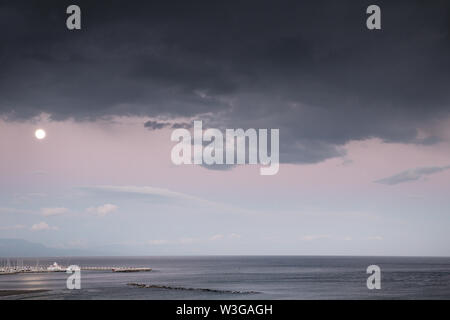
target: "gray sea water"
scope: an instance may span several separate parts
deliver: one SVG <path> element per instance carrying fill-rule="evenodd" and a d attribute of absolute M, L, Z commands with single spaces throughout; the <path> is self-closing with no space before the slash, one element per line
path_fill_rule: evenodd
<path fill-rule="evenodd" d="M 393 299 L 450 299 L 450 258 L 408 257 L 335 257 L 297 256 L 210 256 L 208 257 L 109 257 L 39 258 L 39 264 L 45 266 L 57 261 L 60 265 L 103 266 L 151 267 L 154 271 L 138 273 L 117 273 L 97 271 L 81 271 L 81 290 L 67 290 L 65 281 L 69 275 L 65 273 L 0 275 L 0 290 L 50 290 L 46 292 L 4 297 L 0 299 L 217 299 Z M 373 264 L 381 267 L 381 290 L 368 290 L 366 284 L 367 277 L 366 268 Z M 170 288 L 142 288 L 130 286 L 127 283 L 137 283 L 158 286 L 165 286 Z M 23 259 L 23 264 L 36 265 L 37 259 Z"/>

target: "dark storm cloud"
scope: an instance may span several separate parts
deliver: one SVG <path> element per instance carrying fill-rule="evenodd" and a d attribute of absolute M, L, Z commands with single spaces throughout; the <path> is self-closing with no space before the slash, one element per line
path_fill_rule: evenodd
<path fill-rule="evenodd" d="M 150 130 L 155 130 L 162 129 L 166 127 L 171 126 L 169 125 L 171 124 L 162 122 L 154 121 L 148 120 L 150 121 L 148 121 L 144 123 L 144 127 L 149 129 Z"/>
<path fill-rule="evenodd" d="M 205 126 L 236 128 L 280 128 L 280 149 L 282 162 L 307 163 L 343 155 L 342 145 L 350 140 L 377 137 L 389 142 L 397 142 L 430 144 L 437 141 L 435 136 L 419 141 L 416 129 L 427 126 L 449 114 L 450 84 L 450 4 L 446 1 L 376 1 L 382 10 L 382 31 L 370 31 L 365 28 L 367 1 L 331 1 L 75 1 L 82 7 L 82 31 L 68 31 L 65 27 L 65 9 L 72 1 L 18 1 L 0 4 L 0 30 L 2 45 L 0 49 L 0 114 L 11 119 L 28 119 L 42 112 L 50 113 L 53 119 L 94 120 L 102 116 L 121 115 L 163 116 L 167 118 L 181 116 L 196 117 L 205 120 Z"/>
<path fill-rule="evenodd" d="M 186 129 L 191 129 L 193 125 L 191 124 L 193 123 L 186 123 L 181 122 L 177 123 L 173 123 L 171 127 L 173 129 L 181 129 L 179 128 Z"/>
<path fill-rule="evenodd" d="M 389 185 L 396 185 L 402 183 L 413 181 L 416 181 L 429 175 L 445 171 L 450 169 L 450 166 L 446 166 L 442 167 L 426 167 L 413 169 L 401 172 L 392 176 L 375 181 L 377 183 Z"/>
<path fill-rule="evenodd" d="M 144 127 L 150 130 L 157 130 L 169 127 L 173 129 L 178 129 L 182 128 L 185 129 L 189 129 L 193 128 L 191 123 L 179 122 L 169 123 L 171 122 L 161 122 L 150 120 L 144 123 Z"/>
<path fill-rule="evenodd" d="M 236 167 L 236 165 L 222 164 L 214 164 L 210 165 L 206 164 L 201 164 L 202 167 L 206 169 L 220 171 L 227 171 L 231 170 Z"/>

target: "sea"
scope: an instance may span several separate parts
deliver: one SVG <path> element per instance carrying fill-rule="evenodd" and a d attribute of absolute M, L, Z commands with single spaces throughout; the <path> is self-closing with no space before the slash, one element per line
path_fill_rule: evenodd
<path fill-rule="evenodd" d="M 33 266 L 37 264 L 45 266 L 57 263 L 64 266 L 75 265 L 82 267 L 148 267 L 153 269 L 149 272 L 119 273 L 108 271 L 81 271 L 81 289 L 69 290 L 65 284 L 70 275 L 63 272 L 43 273 L 25 273 L 9 275 L 0 275 L 0 290 L 46 290 L 38 292 L 0 297 L 0 299 L 40 299 L 45 300 L 78 299 L 130 299 L 135 300 L 154 299 L 158 300 L 173 299 L 205 300 L 210 299 L 219 300 L 324 299 L 450 299 L 450 258 L 428 257 L 355 257 L 333 256 L 229 256 L 165 257 L 100 257 L 26 258 L 20 259 L 20 263 Z M 367 268 L 371 265 L 378 265 L 381 271 L 380 289 L 369 290 L 367 286 Z"/>

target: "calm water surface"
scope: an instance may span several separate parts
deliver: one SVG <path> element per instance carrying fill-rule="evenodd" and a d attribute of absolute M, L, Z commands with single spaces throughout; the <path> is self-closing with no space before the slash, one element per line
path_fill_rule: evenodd
<path fill-rule="evenodd" d="M 28 290 L 45 289 L 50 291 L 43 293 L 0 298 L 1 299 L 168 299 L 450 299 L 450 258 L 386 257 L 323 257 L 301 256 L 234 256 L 218 257 L 123 257 L 39 258 L 39 264 L 46 266 L 54 262 L 67 266 L 73 264 L 83 267 L 92 266 L 110 266 L 151 267 L 154 271 L 139 273 L 119 273 L 92 271 L 81 271 L 81 290 L 66 290 L 66 281 L 68 274 L 60 273 L 0 275 L 0 290 Z M 366 286 L 366 267 L 373 264 L 380 266 L 382 271 L 381 290 L 368 290 Z M 211 289 L 222 292 L 211 292 L 203 290 L 184 290 L 130 287 L 127 283 L 137 283 L 182 288 Z M 36 265 L 37 259 L 26 258 L 23 264 Z M 229 293 L 235 290 L 239 293 Z M 257 293 L 245 293 L 253 291 Z"/>

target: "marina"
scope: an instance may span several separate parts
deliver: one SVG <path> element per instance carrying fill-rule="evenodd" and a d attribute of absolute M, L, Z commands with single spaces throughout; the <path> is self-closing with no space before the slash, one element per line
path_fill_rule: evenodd
<path fill-rule="evenodd" d="M 66 272 L 69 267 L 60 265 L 56 262 L 49 266 L 40 266 L 38 261 L 35 266 L 31 266 L 23 265 L 23 260 L 17 260 L 15 264 L 12 266 L 8 258 L 6 262 L 0 269 L 0 275 L 8 275 L 22 273 L 38 273 L 61 272 Z M 120 273 L 133 272 L 149 272 L 153 269 L 146 267 L 134 267 L 112 266 L 80 266 L 80 270 L 85 271 L 91 271 L 114 272 Z"/>

